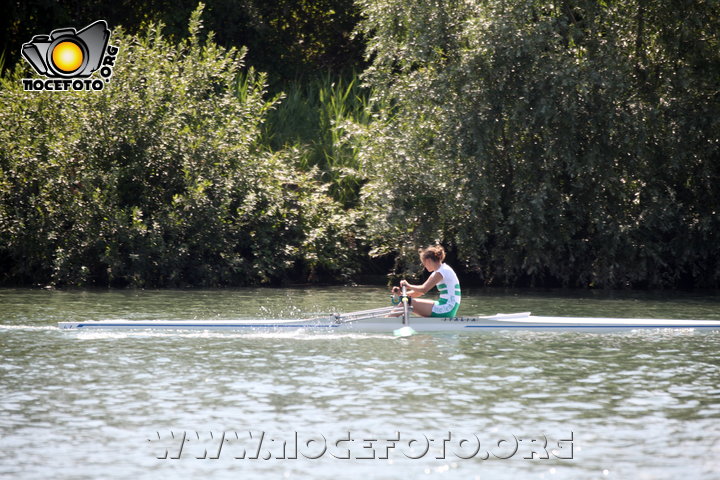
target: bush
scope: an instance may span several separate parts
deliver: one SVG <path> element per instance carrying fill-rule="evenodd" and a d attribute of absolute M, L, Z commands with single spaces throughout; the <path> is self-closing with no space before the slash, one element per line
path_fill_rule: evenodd
<path fill-rule="evenodd" d="M 309 172 L 299 171 L 300 154 L 291 148 L 270 152 L 258 143 L 267 113 L 277 105 L 278 99 L 266 99 L 265 75 L 243 69 L 244 50 L 226 50 L 215 44 L 211 33 L 202 39 L 201 5 L 190 18 L 188 38 L 174 45 L 162 34 L 162 25 L 151 25 L 143 35 L 131 36 L 116 28 L 109 43 L 120 47 L 113 78 L 101 92 L 24 92 L 19 79 L 31 73 L 20 63 L 12 76 L 3 79 L 0 94 L 0 256 L 0 282 L 17 284 L 170 286 L 191 285 L 238 285 L 280 281 L 293 275 L 300 279 L 325 274 L 333 277 L 348 276 L 355 263 L 346 244 L 354 242 L 351 221 Z"/>

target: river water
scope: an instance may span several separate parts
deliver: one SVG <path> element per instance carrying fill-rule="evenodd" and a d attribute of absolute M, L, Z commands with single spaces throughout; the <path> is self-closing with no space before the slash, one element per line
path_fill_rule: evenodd
<path fill-rule="evenodd" d="M 57 330 L 57 321 L 113 319 L 186 319 L 294 318 L 384 306 L 387 292 L 377 287 L 334 287 L 330 288 L 161 291 L 78 291 L 0 290 L 0 477 L 17 479 L 294 478 L 631 479 L 720 479 L 720 331 L 649 330 L 604 334 L 576 332 L 495 332 L 417 335 L 404 340 L 381 334 L 305 333 L 254 334 L 225 332 L 78 332 Z M 545 315 L 720 319 L 720 296 L 716 294 L 522 292 L 466 289 L 461 311 L 463 315 L 524 311 Z"/>

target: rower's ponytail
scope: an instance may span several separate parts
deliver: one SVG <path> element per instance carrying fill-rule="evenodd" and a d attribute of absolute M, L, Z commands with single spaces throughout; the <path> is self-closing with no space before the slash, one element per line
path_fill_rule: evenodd
<path fill-rule="evenodd" d="M 444 260 L 446 255 L 443 247 L 439 245 L 433 245 L 419 251 L 421 260 L 429 259 L 438 262 L 442 263 Z"/>

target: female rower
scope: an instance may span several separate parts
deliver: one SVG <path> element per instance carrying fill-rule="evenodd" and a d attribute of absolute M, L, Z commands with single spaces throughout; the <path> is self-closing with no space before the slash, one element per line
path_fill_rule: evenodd
<path fill-rule="evenodd" d="M 400 286 L 406 286 L 408 296 L 413 298 L 411 305 L 415 314 L 425 317 L 452 317 L 456 316 L 461 300 L 460 284 L 456 275 L 452 268 L 444 263 L 445 252 L 442 246 L 436 245 L 419 251 L 422 264 L 432 275 L 421 285 L 413 285 L 404 280 L 400 281 Z M 425 294 L 437 285 L 441 297 L 435 301 L 415 298 Z M 394 287 L 392 292 L 396 294 L 400 292 L 400 287 Z"/>

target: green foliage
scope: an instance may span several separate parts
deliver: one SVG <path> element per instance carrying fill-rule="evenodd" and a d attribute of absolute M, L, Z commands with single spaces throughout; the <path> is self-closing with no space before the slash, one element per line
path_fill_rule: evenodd
<path fill-rule="evenodd" d="M 43 1 L 13 2 L 5 23 L 0 70 L 16 68 L 0 84 L 0 283 L 51 283 L 61 285 L 236 285 L 297 279 L 346 278 L 357 270 L 361 252 L 396 260 L 396 273 L 417 269 L 416 247 L 438 241 L 445 245 L 465 279 L 472 275 L 488 284 L 590 286 L 720 286 L 720 3 L 645 0 L 609 1 L 486 0 L 481 2 L 386 0 L 331 1 L 285 0 L 274 2 L 212 0 L 203 18 L 218 34 L 205 33 L 198 9 L 185 27 L 197 0 L 153 0 L 134 7 L 92 0 L 77 5 Z M 111 43 L 121 47 L 113 79 L 102 92 L 23 92 L 19 78 L 32 75 L 25 61 L 17 63 L 20 43 L 62 26 L 84 26 L 102 17 L 114 31 Z M 267 94 L 269 78 L 244 62 L 273 75 L 273 96 Z M 366 65 L 356 55 L 361 41 L 366 43 Z M 365 67 L 362 84 L 347 72 Z M 249 45 L 251 58 L 242 50 L 221 46 Z M 351 37 L 359 10 L 363 19 Z"/>
<path fill-rule="evenodd" d="M 121 47 L 112 80 L 102 92 L 23 92 L 19 78 L 31 73 L 20 64 L 13 76 L 3 79 L 0 94 L 0 248 L 0 282 L 67 285 L 166 286 L 193 285 L 237 285 L 280 281 L 288 277 L 347 276 L 354 267 L 352 221 L 309 173 L 299 172 L 300 153 L 290 148 L 271 153 L 259 146 L 262 125 L 278 99 L 266 100 L 265 75 L 242 69 L 244 50 L 224 49 L 215 44 L 211 33 L 202 41 L 201 5 L 191 16 L 188 39 L 174 44 L 163 35 L 161 25 L 151 25 L 141 35 L 128 35 L 116 27 L 110 43 Z"/>
<path fill-rule="evenodd" d="M 375 254 L 399 253 L 401 262 L 415 256 L 414 246 L 440 241 L 451 248 L 464 265 L 487 283 L 583 286 L 720 286 L 720 184 L 720 7 L 717 2 L 647 1 L 615 2 L 486 1 L 478 2 L 383 0 L 360 0 L 364 17 L 359 29 L 367 37 L 370 66 L 363 76 L 378 98 L 393 108 L 383 108 L 379 121 L 358 132 L 362 141 L 361 162 L 372 177 L 362 192 L 369 225 L 367 236 Z"/>

